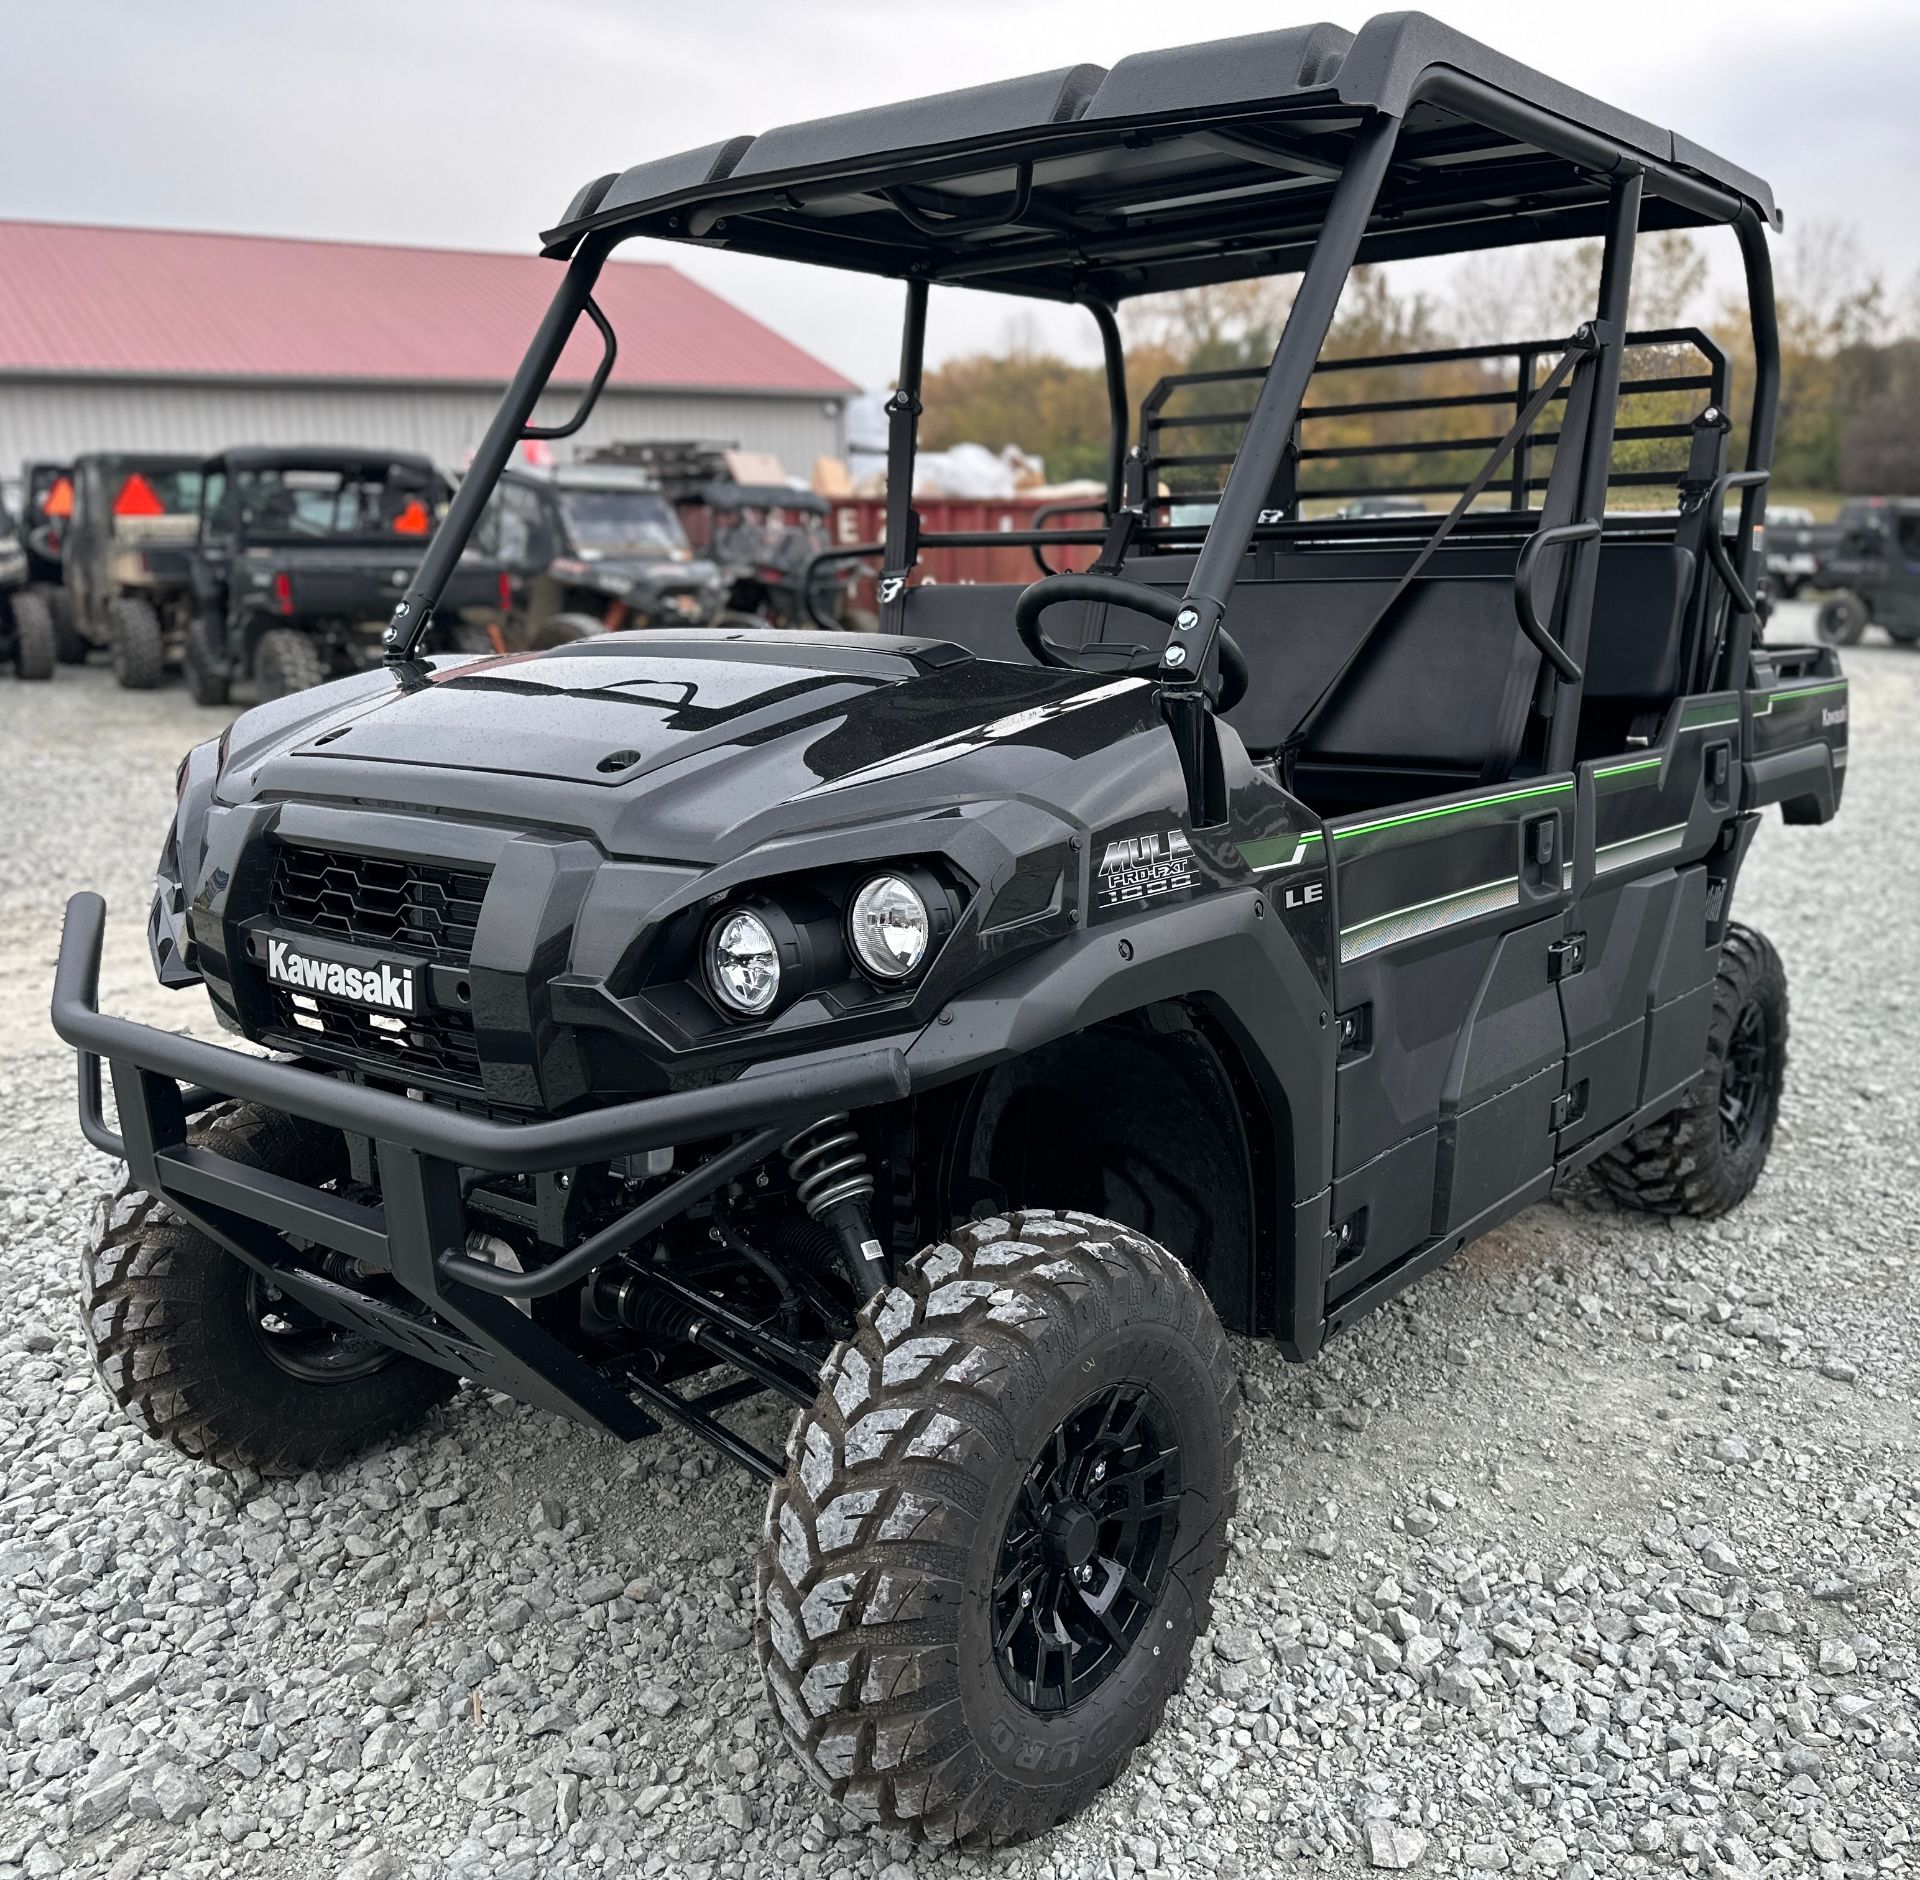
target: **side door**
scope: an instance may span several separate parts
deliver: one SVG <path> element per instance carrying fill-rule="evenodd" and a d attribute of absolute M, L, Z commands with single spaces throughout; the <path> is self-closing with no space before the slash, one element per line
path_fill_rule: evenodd
<path fill-rule="evenodd" d="M 1734 809 L 1742 731 L 1740 695 L 1728 693 L 1685 697 L 1668 707 L 1650 744 L 1581 763 L 1578 773 L 1579 814 L 1568 925 L 1573 967 L 1559 982 L 1568 1040 L 1567 1096 L 1557 1150 L 1568 1156 L 1680 1088 L 1698 1071 L 1704 1058 L 1728 862 L 1724 841 Z"/>
<path fill-rule="evenodd" d="M 1563 775 L 1482 787 L 1326 822 L 1337 938 L 1335 981 L 1340 1032 L 1331 1226 L 1325 1260 L 1327 1313 L 1333 1328 L 1551 1185 L 1567 1045 L 1559 995 L 1572 875 L 1569 859 L 1577 798 L 1575 777 Z"/>

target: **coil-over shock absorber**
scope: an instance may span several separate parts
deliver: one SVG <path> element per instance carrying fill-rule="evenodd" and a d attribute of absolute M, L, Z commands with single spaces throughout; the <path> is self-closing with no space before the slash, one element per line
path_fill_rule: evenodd
<path fill-rule="evenodd" d="M 890 1276 L 883 1249 L 873 1230 L 869 1206 L 876 1187 L 865 1150 L 846 1113 L 833 1113 L 815 1121 L 785 1141 L 782 1150 L 799 1200 L 810 1217 L 833 1233 L 857 1296 L 863 1301 L 889 1282 Z"/>

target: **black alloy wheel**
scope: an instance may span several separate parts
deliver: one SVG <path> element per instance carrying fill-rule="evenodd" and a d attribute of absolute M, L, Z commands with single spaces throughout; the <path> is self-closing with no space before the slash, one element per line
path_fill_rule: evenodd
<path fill-rule="evenodd" d="M 1766 1009 L 1760 1001 L 1752 1000 L 1741 1009 L 1728 1042 L 1722 1066 L 1718 1104 L 1723 1143 L 1730 1156 L 1745 1153 L 1769 1112 L 1767 1104 L 1773 1058 Z"/>
<path fill-rule="evenodd" d="M 1171 1559 L 1183 1478 L 1172 1416 L 1150 1389 L 1118 1383 L 1089 1398 L 1055 1429 L 1023 1483 L 1002 1539 L 993 1592 L 993 1645 L 1002 1676 L 1014 1697 L 1039 1714 L 1069 1710 L 1100 1687 L 1145 1630 L 1161 1596 Z"/>
<path fill-rule="evenodd" d="M 1083 1213 L 1024 1208 L 963 1223 L 910 1260 L 859 1312 L 853 1332 L 825 1365 L 819 1399 L 796 1421 L 786 1476 L 773 1487 L 760 1559 L 757 1640 L 770 1694 L 789 1743 L 812 1779 L 857 1819 L 946 1843 L 1004 1845 L 1046 1831 L 1114 1780 L 1184 1681 L 1224 1559 L 1234 1502 L 1238 1390 L 1225 1335 L 1200 1282 L 1173 1254 L 1138 1231 Z"/>

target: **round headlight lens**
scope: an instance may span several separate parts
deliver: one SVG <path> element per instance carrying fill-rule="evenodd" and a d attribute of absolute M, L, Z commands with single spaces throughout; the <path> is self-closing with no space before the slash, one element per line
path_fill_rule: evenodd
<path fill-rule="evenodd" d="M 766 921 L 750 910 L 738 909 L 719 918 L 710 929 L 705 948 L 706 978 L 715 996 L 728 1010 L 751 1017 L 766 1012 L 778 996 L 781 974 L 777 943 Z"/>
<path fill-rule="evenodd" d="M 910 882 L 897 875 L 881 875 L 866 882 L 854 895 L 849 914 L 849 939 L 855 954 L 866 969 L 880 979 L 903 979 L 917 968 L 926 955 L 932 926 L 925 900 Z"/>

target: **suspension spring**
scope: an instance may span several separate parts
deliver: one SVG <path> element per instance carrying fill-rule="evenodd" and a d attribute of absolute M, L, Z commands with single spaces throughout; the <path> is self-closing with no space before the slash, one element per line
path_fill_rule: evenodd
<path fill-rule="evenodd" d="M 800 1202 L 809 1216 L 820 1222 L 834 1207 L 851 1201 L 863 1205 L 873 1197 L 876 1185 L 863 1146 L 846 1113 L 834 1113 L 822 1118 L 790 1137 L 781 1147 Z"/>

